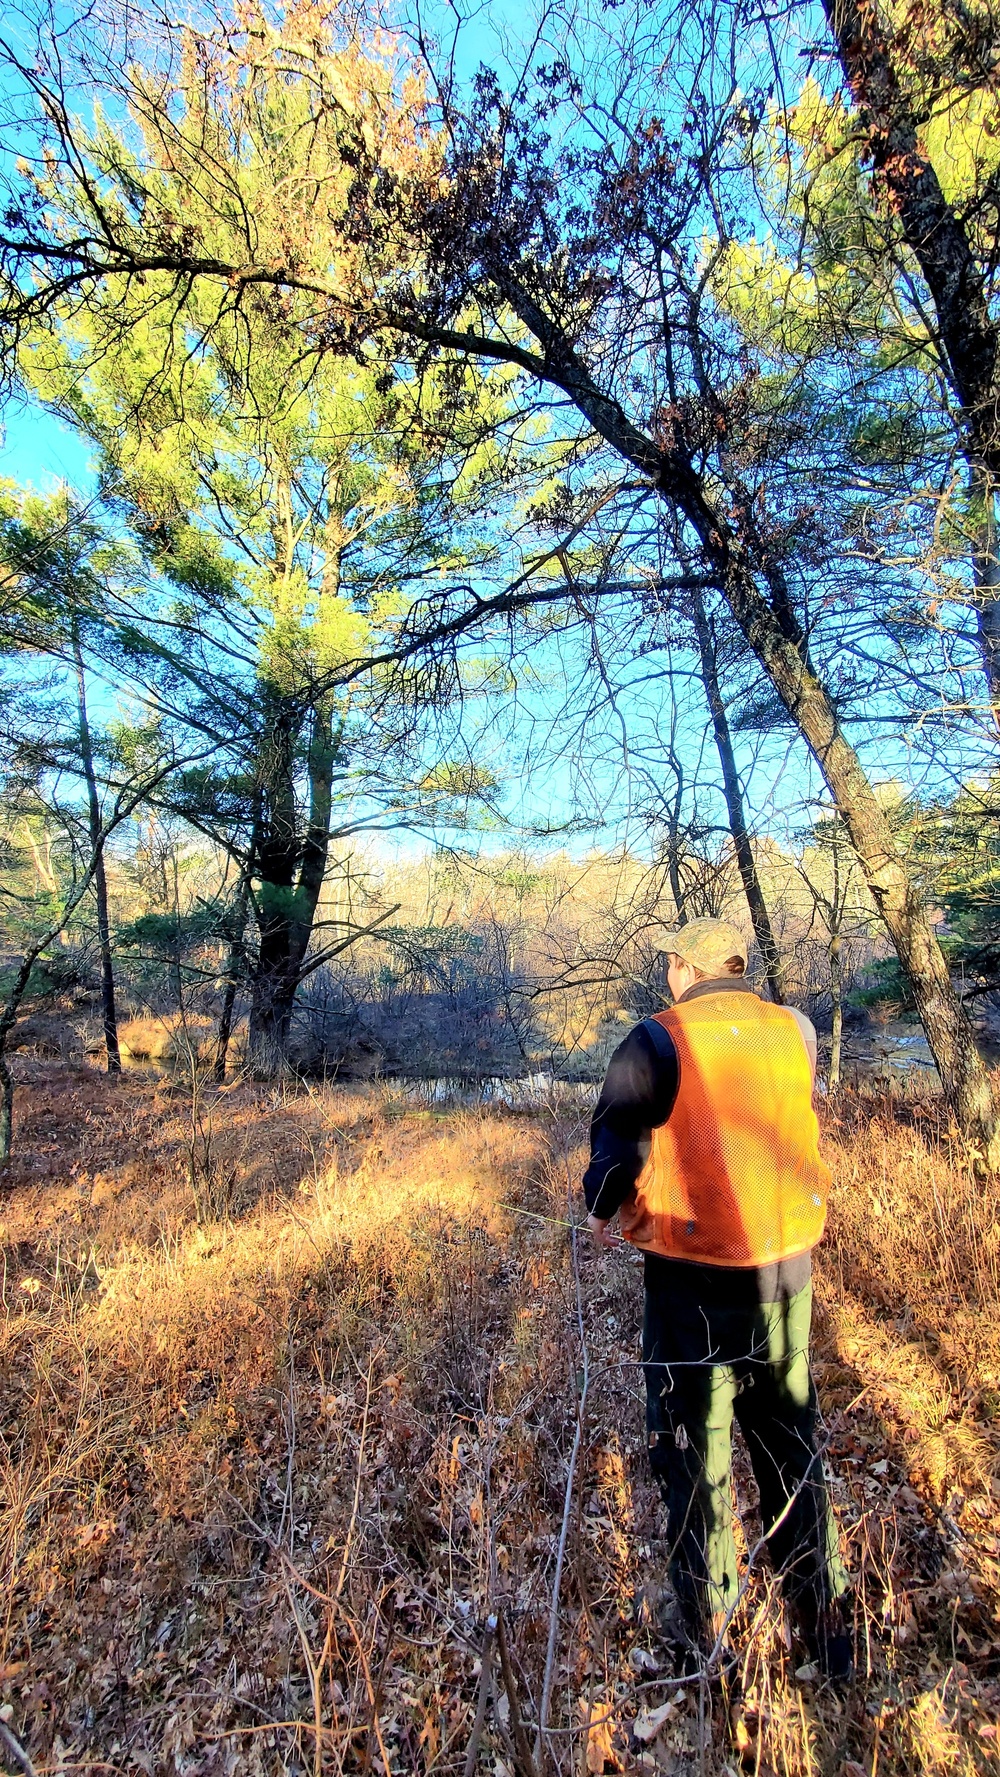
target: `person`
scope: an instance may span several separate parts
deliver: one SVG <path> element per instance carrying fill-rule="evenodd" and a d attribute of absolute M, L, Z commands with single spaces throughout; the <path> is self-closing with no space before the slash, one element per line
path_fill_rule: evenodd
<path fill-rule="evenodd" d="M 823 1232 L 830 1175 L 818 1152 L 818 1126 L 812 1102 L 816 1063 L 816 1032 L 804 1013 L 760 999 L 746 979 L 747 951 L 739 929 L 722 920 L 698 918 L 670 935 L 666 978 L 674 1004 L 634 1028 L 612 1057 L 591 1127 L 591 1159 L 584 1178 L 589 1227 L 599 1248 L 614 1244 L 607 1227 L 617 1212 L 622 1234 L 644 1254 L 643 1364 L 649 1462 L 666 1507 L 674 1617 L 672 1634 L 692 1667 L 724 1636 L 739 1590 L 730 1477 L 733 1416 L 743 1431 L 759 1492 L 763 1529 L 795 1623 L 823 1675 L 842 1680 L 852 1673 L 853 1651 L 843 1603 L 847 1586 L 816 1439 L 817 1399 L 810 1369 L 811 1251 Z"/>

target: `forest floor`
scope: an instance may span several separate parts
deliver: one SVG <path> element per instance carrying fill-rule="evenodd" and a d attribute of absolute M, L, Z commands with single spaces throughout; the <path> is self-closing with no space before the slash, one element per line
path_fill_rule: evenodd
<path fill-rule="evenodd" d="M 17 1152 L 2 1189 L 2 1549 L 8 1581 L 0 1614 L 0 1715 L 40 1773 L 448 1773 L 541 1774 L 535 1730 L 553 1624 L 547 1770 L 871 1777 L 1000 1769 L 1000 1202 L 962 1170 L 940 1101 L 847 1091 L 822 1113 L 834 1184 L 830 1229 L 817 1259 L 815 1355 L 834 1497 L 854 1592 L 862 1672 L 846 1695 L 822 1685 L 789 1635 L 766 1568 L 754 1565 L 736 1623 L 744 1692 L 738 1719 L 708 1683 L 673 1682 L 654 1609 L 666 1566 L 663 1528 L 645 1467 L 638 1346 L 642 1274 L 628 1249 L 601 1258 L 561 1224 L 579 1217 L 584 1110 L 420 1109 L 388 1087 L 267 1090 L 242 1083 L 215 1094 L 134 1069 L 115 1085 L 93 1069 L 19 1057 Z M 755 1545 L 752 1485 L 738 1458 L 738 1498 L 747 1546 Z M 501 1616 L 502 1651 L 486 1620 Z"/>

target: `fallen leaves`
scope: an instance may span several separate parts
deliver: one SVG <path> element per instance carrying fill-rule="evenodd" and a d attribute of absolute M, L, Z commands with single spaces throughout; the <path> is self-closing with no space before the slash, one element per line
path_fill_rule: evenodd
<path fill-rule="evenodd" d="M 469 1114 L 460 1126 L 395 1115 L 388 1130 L 374 1096 L 333 1092 L 341 1152 L 334 1181 L 270 1196 L 228 1226 L 195 1232 L 136 1183 L 78 1222 L 79 1190 L 13 1191 L 4 1205 L 21 1271 L 11 1270 L 3 1377 L 12 1465 L 5 1526 L 19 1551 L 2 1696 L 42 1766 L 103 1760 L 163 1777 L 265 1777 L 314 1757 L 402 1777 L 460 1768 L 472 1733 L 483 1624 L 495 1600 L 503 1602 L 522 1729 L 533 1744 L 537 1698 L 577 1364 L 563 1233 L 545 1224 L 493 1217 L 491 1192 L 560 1215 L 576 1126 Z M 997 1637 L 984 1592 L 970 1605 L 969 1564 L 995 1555 L 1000 1485 L 934 1506 L 924 1437 L 947 1429 L 947 1463 L 974 1473 L 976 1425 L 936 1363 L 858 1290 L 825 1324 L 823 1391 L 836 1392 L 844 1454 L 829 1456 L 853 1569 L 859 1578 L 879 1684 L 890 1661 L 900 1704 L 880 1742 L 878 1777 L 909 1777 L 925 1744 L 994 1756 L 995 1692 L 954 1665 L 989 1660 Z M 659 1508 L 645 1471 L 634 1369 L 641 1291 L 624 1259 L 584 1258 L 584 1312 L 596 1384 L 567 1567 L 580 1591 L 561 1619 L 552 1744 L 566 1774 L 697 1770 L 698 1714 L 695 1693 L 655 1688 L 672 1669 L 658 1630 L 666 1563 Z M 872 1745 L 873 1717 L 847 1724 L 821 1686 L 804 1695 L 787 1682 L 804 1650 L 780 1634 L 759 1576 L 736 1626 L 766 1679 L 711 1777 L 752 1757 L 754 1771 L 863 1777 Z M 507 1694 L 489 1701 L 477 1774 L 516 1771 Z M 97 1253 L 100 1274 L 64 1318 L 51 1284 L 79 1241 Z M 259 1147 L 288 1115 L 276 1152 L 287 1154 L 308 1113 L 292 1098 L 285 1110 L 239 1110 Z M 949 1678 L 947 1723 L 916 1708 L 937 1653 Z M 111 1176 L 113 1157 L 85 1148 L 128 1139 L 97 1118 L 72 1155 Z M 865 1394 L 834 1340 L 853 1330 L 857 1365 L 881 1365 L 878 1389 Z M 327 1602 L 336 1590 L 357 1485 L 357 1507 L 339 1614 Z M 44 1281 L 37 1301 L 16 1287 L 21 1275 Z M 313 1668 L 323 1717 L 316 1739 Z"/>
<path fill-rule="evenodd" d="M 634 1739 L 644 1744 L 653 1740 L 676 1712 L 677 1702 L 672 1699 L 655 1709 L 641 1712 L 634 1721 L 631 1732 Z"/>
<path fill-rule="evenodd" d="M 623 1770 L 622 1761 L 614 1745 L 614 1737 L 617 1727 L 615 1716 L 604 1704 L 593 1704 L 581 1698 L 578 1705 L 586 1734 L 586 1770 L 600 1777 L 608 1770 L 615 1772 Z"/>

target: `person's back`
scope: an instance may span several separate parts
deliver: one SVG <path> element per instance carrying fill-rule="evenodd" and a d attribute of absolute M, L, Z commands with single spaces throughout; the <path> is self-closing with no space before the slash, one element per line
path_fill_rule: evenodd
<path fill-rule="evenodd" d="M 818 1153 L 818 1125 L 812 1106 L 813 1074 L 800 1023 L 789 1009 L 760 1001 L 742 982 L 709 981 L 707 991 L 655 1016 L 674 1044 L 679 1078 L 669 1118 L 653 1130 L 649 1160 L 636 1182 L 634 1203 L 621 1206 L 622 1233 L 645 1251 L 715 1265 L 762 1266 L 809 1249 L 821 1238 L 830 1176 Z"/>
<path fill-rule="evenodd" d="M 618 1211 L 624 1236 L 645 1254 L 644 1367 L 650 1463 L 667 1507 L 673 1584 L 690 1648 L 716 1641 L 739 1596 L 729 1477 L 732 1418 L 738 1417 L 754 1464 L 765 1531 L 812 1655 L 835 1677 L 850 1672 L 851 1656 L 840 1603 L 845 1584 L 815 1441 L 816 1399 L 807 1359 L 811 1304 L 810 1253 L 823 1231 L 829 1175 L 820 1157 L 812 1095 L 816 1057 L 816 1034 L 802 1013 L 762 1001 L 743 978 L 747 951 L 736 927 L 704 919 L 671 934 L 667 978 L 675 1004 L 635 1028 L 612 1059 L 592 1127 L 592 1157 L 584 1182 L 591 1229 L 599 1245 L 608 1244 L 607 1221 Z"/>

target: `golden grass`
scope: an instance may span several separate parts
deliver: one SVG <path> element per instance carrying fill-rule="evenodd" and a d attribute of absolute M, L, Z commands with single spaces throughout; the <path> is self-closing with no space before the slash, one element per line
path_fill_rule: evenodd
<path fill-rule="evenodd" d="M 568 1235 L 585 1134 L 580 1112 L 420 1111 L 379 1090 L 267 1091 L 242 1085 L 198 1103 L 200 1202 L 191 1189 L 192 1103 L 177 1087 L 133 1074 L 121 1085 L 37 1063 L 22 1096 L 21 1150 L 4 1203 L 2 1547 L 9 1581 L 0 1622 L 0 1689 L 39 1770 L 182 1773 L 462 1772 L 473 1733 L 485 1615 L 503 1607 L 521 1708 L 530 1724 L 538 1702 L 581 1363 Z M 767 1574 L 754 1575 L 741 1612 L 746 1706 L 736 1739 L 716 1702 L 687 1687 L 647 1743 L 630 1731 L 670 1696 L 650 1608 L 666 1564 L 657 1507 L 645 1470 L 636 1352 L 641 1282 L 632 1255 L 580 1253 L 583 1315 L 592 1379 L 559 1605 L 550 1770 L 695 1771 L 891 1777 L 996 1770 L 1000 1330 L 996 1201 L 956 1165 L 939 1108 L 844 1095 L 826 1121 L 835 1185 L 830 1233 L 818 1265 L 817 1372 L 830 1427 L 830 1462 L 870 1672 L 846 1699 L 799 1679 Z M 486 1713 L 476 1769 L 505 1777 L 516 1765 L 508 1707 Z M 210 1187 L 226 1213 L 204 1219 Z"/>
<path fill-rule="evenodd" d="M 188 1063 L 192 1058 L 210 1062 L 214 1054 L 216 1023 L 206 1015 L 188 1012 L 183 1015 L 171 1013 L 157 1017 L 151 1015 L 130 1019 L 121 1024 L 118 1031 L 120 1053 L 124 1063 Z"/>

